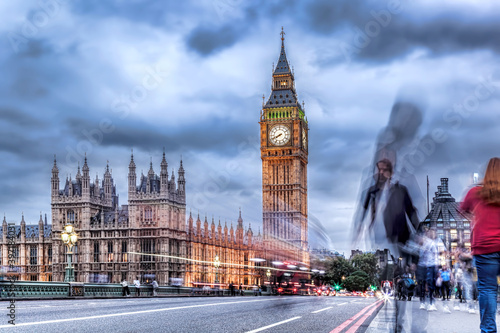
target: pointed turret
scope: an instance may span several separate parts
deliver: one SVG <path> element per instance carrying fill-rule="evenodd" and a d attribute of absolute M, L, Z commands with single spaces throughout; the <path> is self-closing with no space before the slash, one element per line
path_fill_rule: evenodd
<path fill-rule="evenodd" d="M 25 243 L 26 229 L 26 223 L 24 219 L 24 213 L 22 213 L 22 219 L 20 223 L 21 227 L 21 242 L 24 243 Z"/>
<path fill-rule="evenodd" d="M 204 237 L 207 237 L 208 235 L 208 230 L 209 232 L 207 217 L 205 214 L 204 227 Z"/>
<path fill-rule="evenodd" d="M 109 170 L 109 162 L 107 162 L 105 174 L 104 172 L 104 197 L 106 204 L 110 206 L 112 203 L 112 181 L 111 174 Z"/>
<path fill-rule="evenodd" d="M 236 239 L 238 243 L 242 243 L 243 242 L 244 230 L 243 224 L 243 220 L 241 216 L 241 209 L 240 207 L 239 213 L 239 217 L 237 221 L 236 238 Z"/>
<path fill-rule="evenodd" d="M 168 164 L 166 160 L 165 153 L 165 148 L 163 151 L 163 155 L 161 163 L 160 180 L 160 192 L 162 196 L 167 196 L 168 194 Z"/>
<path fill-rule="evenodd" d="M 8 228 L 5 214 L 4 212 L 4 217 L 2 225 L 3 235 L 3 241 L 5 245 L 7 242 Z"/>
<path fill-rule="evenodd" d="M 78 161 L 77 172 L 77 173 L 75 177 L 76 181 L 79 182 L 81 181 L 80 165 L 80 164 Z"/>
<path fill-rule="evenodd" d="M 88 201 L 90 197 L 90 181 L 89 168 L 87 162 L 86 154 L 85 154 L 83 167 L 82 168 L 83 176 L 81 180 L 82 186 L 82 197 L 87 199 Z"/>
<path fill-rule="evenodd" d="M 227 221 L 225 221 L 224 232 L 224 238 L 226 242 L 228 239 L 228 232 Z"/>
<path fill-rule="evenodd" d="M 179 197 L 185 200 L 185 171 L 183 167 L 182 157 L 180 161 L 180 166 L 178 172 L 179 179 L 178 180 L 178 193 Z"/>
<path fill-rule="evenodd" d="M 231 221 L 230 236 L 230 241 L 233 242 L 234 242 L 235 238 L 234 237 L 234 231 L 233 226 Z"/>
<path fill-rule="evenodd" d="M 42 216 L 42 212 L 40 212 L 40 218 L 38 223 L 39 231 L 39 238 L 42 239 L 44 238 L 44 222 Z"/>
<path fill-rule="evenodd" d="M 172 173 L 171 178 L 169 184 L 169 193 L 173 195 L 174 193 L 175 195 L 176 190 L 175 177 L 174 170 L 172 170 Z"/>
<path fill-rule="evenodd" d="M 214 217 L 212 217 L 211 230 L 211 237 L 213 238 L 215 235 L 215 228 Z"/>
<path fill-rule="evenodd" d="M 68 186 L 69 196 L 73 196 L 73 184 L 71 176 L 71 173 L 69 176 Z"/>
<path fill-rule="evenodd" d="M 134 197 L 135 194 L 137 190 L 136 177 L 136 165 L 134 161 L 133 153 L 132 149 L 131 155 L 131 159 L 129 164 L 128 183 L 128 192 L 129 200 Z"/>
<path fill-rule="evenodd" d="M 189 215 L 188 222 L 188 233 L 191 234 L 193 233 L 193 220 L 191 212 L 191 210 Z"/>
<path fill-rule="evenodd" d="M 248 246 L 252 246 L 252 242 L 253 232 L 251 228 L 251 224 L 249 224 L 249 227 L 246 234 L 247 234 Z"/>
<path fill-rule="evenodd" d="M 54 164 L 52 169 L 51 188 L 51 192 L 52 198 L 57 197 L 59 194 L 59 178 L 58 174 L 59 172 L 56 161 L 56 155 L 54 155 Z"/>
<path fill-rule="evenodd" d="M 200 236 L 201 234 L 201 222 L 200 217 L 198 212 L 198 214 L 196 224 L 197 236 Z"/>
<path fill-rule="evenodd" d="M 272 90 L 268 100 L 263 108 L 262 117 L 265 118 L 291 118 L 299 116 L 302 117 L 304 116 L 302 108 L 298 100 L 295 88 L 294 74 L 289 65 L 286 55 L 284 41 L 284 36 L 285 34 L 282 27 L 281 36 L 281 47 L 279 59 L 272 76 Z M 265 110 L 272 108 L 283 108 L 285 107 L 295 107 L 299 109 L 301 113 L 281 110 L 277 112 L 270 110 Z"/>
<path fill-rule="evenodd" d="M 281 37 L 281 47 L 280 56 L 277 64 L 274 70 L 273 75 L 292 74 L 292 72 L 287 59 L 285 50 L 284 41 L 284 37 L 285 33 L 282 26 Z"/>
<path fill-rule="evenodd" d="M 94 185 L 94 197 L 99 198 L 100 196 L 100 192 L 99 181 L 97 173 L 96 172 L 96 177 Z"/>

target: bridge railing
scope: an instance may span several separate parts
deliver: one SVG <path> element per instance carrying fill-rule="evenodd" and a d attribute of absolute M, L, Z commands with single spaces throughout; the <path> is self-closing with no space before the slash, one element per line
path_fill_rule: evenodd
<path fill-rule="evenodd" d="M 0 281 L 0 295 L 2 299 L 40 298 L 89 297 L 121 297 L 123 292 L 121 284 L 105 283 L 55 282 L 18 281 Z M 230 291 L 227 289 L 206 289 L 177 286 L 160 286 L 157 291 L 158 296 L 176 295 L 203 296 L 230 296 Z M 153 296 L 153 289 L 151 285 L 143 285 L 140 288 L 140 296 Z M 129 285 L 129 291 L 132 296 L 136 294 L 136 287 L 133 285 Z M 249 290 L 244 290 L 245 295 L 253 295 L 253 291 Z M 269 293 L 263 292 L 262 295 L 268 295 Z"/>

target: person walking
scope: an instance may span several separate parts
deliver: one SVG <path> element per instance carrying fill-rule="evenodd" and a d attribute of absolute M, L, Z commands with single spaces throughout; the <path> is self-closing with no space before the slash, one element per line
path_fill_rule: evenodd
<path fill-rule="evenodd" d="M 130 296 L 130 291 L 128 286 L 128 282 L 124 279 L 121 283 L 122 287 L 122 296 L 128 296 L 126 297 Z"/>
<path fill-rule="evenodd" d="M 242 285 L 240 282 L 239 288 L 240 296 L 243 296 L 243 290 Z"/>
<path fill-rule="evenodd" d="M 152 283 L 153 291 L 153 296 L 157 296 L 157 294 L 159 286 L 156 280 L 154 279 Z"/>
<path fill-rule="evenodd" d="M 479 295 L 479 300 L 480 316 L 481 320 L 480 327 L 482 333 L 491 332 L 497 332 L 496 321 L 497 299 L 497 277 L 500 273 L 500 158 L 495 157 L 490 159 L 485 174 L 483 181 L 482 186 L 476 186 L 469 190 L 464 200 L 461 205 L 461 209 L 467 213 L 472 213 L 474 216 L 472 239 L 472 251 L 477 272 L 477 284 Z"/>
<path fill-rule="evenodd" d="M 442 282 L 441 290 L 442 292 L 442 299 L 445 303 L 450 300 L 451 286 L 452 279 L 451 273 L 446 264 L 442 268 L 440 276 L 441 276 Z M 451 312 L 447 303 L 444 304 L 444 312 L 447 313 L 451 313 Z"/>
<path fill-rule="evenodd" d="M 140 289 L 141 283 L 140 285 L 139 277 L 137 277 L 137 279 L 133 281 L 136 291 L 135 289 L 135 296 L 140 296 Z"/>
<path fill-rule="evenodd" d="M 424 240 L 422 247 L 423 247 L 423 254 L 420 259 L 422 263 L 426 268 L 426 282 L 428 290 L 429 298 L 429 304 L 427 308 L 428 311 L 436 311 L 437 309 L 434 303 L 434 292 L 436 289 L 436 282 L 438 275 L 439 254 L 444 251 L 445 247 L 441 239 L 436 237 L 436 232 L 433 228 L 427 231 L 427 236 Z"/>

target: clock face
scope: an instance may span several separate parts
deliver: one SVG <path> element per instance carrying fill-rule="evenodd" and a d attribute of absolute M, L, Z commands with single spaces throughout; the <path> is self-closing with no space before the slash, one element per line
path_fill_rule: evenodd
<path fill-rule="evenodd" d="M 272 127 L 269 133 L 269 136 L 271 143 L 277 146 L 281 146 L 287 144 L 290 139 L 290 130 L 287 126 L 283 125 L 277 125 L 273 127 Z"/>
<path fill-rule="evenodd" d="M 306 149 L 307 149 L 307 138 L 305 130 L 303 128 L 302 133 L 302 140 L 303 148 Z"/>

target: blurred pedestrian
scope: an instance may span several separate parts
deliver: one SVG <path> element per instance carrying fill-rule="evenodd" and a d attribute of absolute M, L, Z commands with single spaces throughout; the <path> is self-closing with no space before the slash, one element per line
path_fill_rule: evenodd
<path fill-rule="evenodd" d="M 240 296 L 243 296 L 243 290 L 242 285 L 240 282 L 239 288 Z"/>
<path fill-rule="evenodd" d="M 472 251 L 477 271 L 477 284 L 479 295 L 479 302 L 481 322 L 480 327 L 482 332 L 497 332 L 496 327 L 497 291 L 498 287 L 497 282 L 497 277 L 500 273 L 500 158 L 494 157 L 489 162 L 485 174 L 482 186 L 477 186 L 470 189 L 461 205 L 461 209 L 466 212 L 474 214 L 474 218 L 472 238 Z"/>
<path fill-rule="evenodd" d="M 358 234 L 361 234 L 364 218 L 370 210 L 370 216 L 368 228 L 372 242 L 377 245 L 377 247 L 389 249 L 391 255 L 397 258 L 402 258 L 403 262 L 403 266 L 410 263 L 408 261 L 409 254 L 400 251 L 410 238 L 414 231 L 418 229 L 419 222 L 416 210 L 406 187 L 397 182 L 392 184 L 391 179 L 393 172 L 393 164 L 388 158 L 382 158 L 376 163 L 377 171 L 375 175 L 376 183 L 370 187 L 365 195 L 363 203 L 363 212 L 361 217 L 361 221 L 358 221 Z M 408 225 L 407 218 L 411 221 L 411 226 Z"/>
<path fill-rule="evenodd" d="M 154 279 L 152 283 L 153 291 L 153 296 L 157 296 L 157 294 L 159 286 L 156 280 Z"/>
<path fill-rule="evenodd" d="M 436 289 L 436 282 L 438 275 L 439 254 L 443 252 L 445 248 L 443 243 L 441 239 L 436 237 L 436 232 L 433 228 L 427 231 L 427 237 L 424 238 L 422 248 L 422 254 L 420 258 L 422 265 L 426 267 L 426 281 L 429 297 L 429 304 L 427 308 L 428 311 L 436 311 L 437 309 L 434 303 L 434 292 Z"/>
<path fill-rule="evenodd" d="M 130 296 L 130 291 L 128 286 L 128 282 L 124 279 L 121 283 L 122 287 L 122 296 L 128 296 L 126 297 Z"/>
<path fill-rule="evenodd" d="M 141 283 L 140 285 L 139 277 L 137 277 L 137 279 L 133 281 L 135 288 L 135 296 L 140 296 L 140 289 Z"/>

